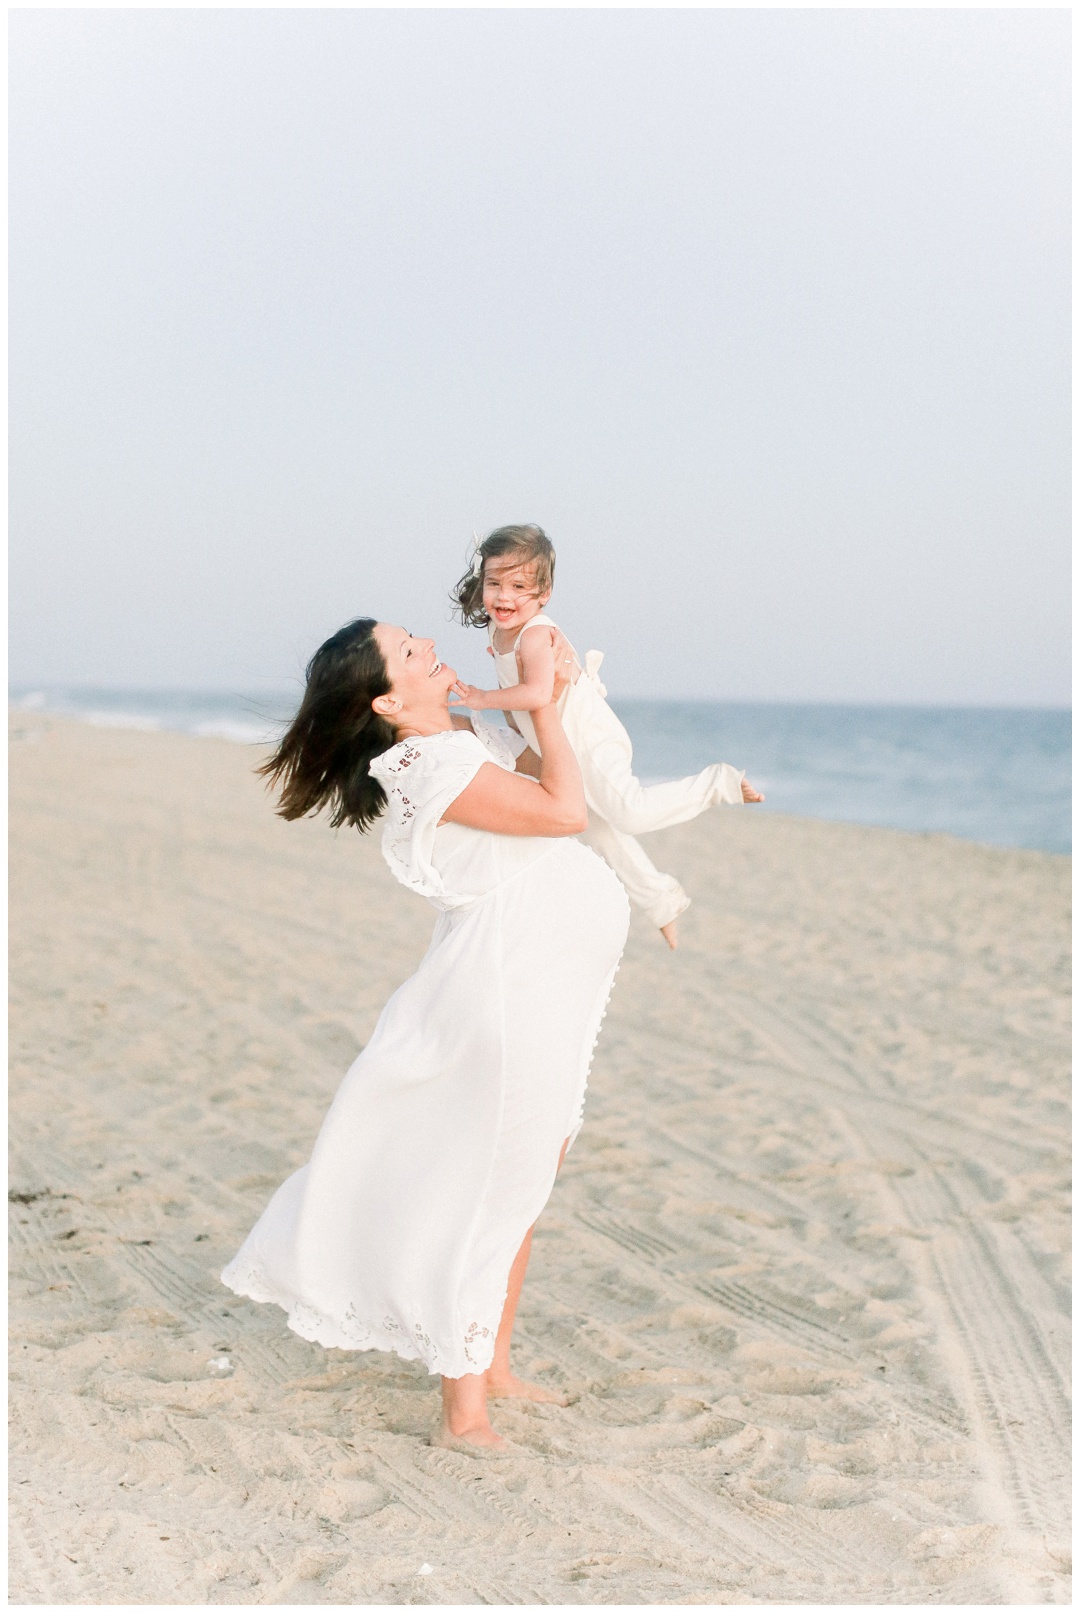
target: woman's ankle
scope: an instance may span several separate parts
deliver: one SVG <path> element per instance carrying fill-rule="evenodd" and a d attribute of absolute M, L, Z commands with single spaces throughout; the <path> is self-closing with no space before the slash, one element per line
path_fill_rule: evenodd
<path fill-rule="evenodd" d="M 486 1375 L 478 1374 L 461 1379 L 442 1379 L 442 1414 L 444 1427 L 457 1438 L 469 1433 L 490 1428 L 486 1398 Z"/>
<path fill-rule="evenodd" d="M 442 1419 L 444 1429 L 455 1438 L 465 1438 L 472 1434 L 493 1432 L 486 1408 L 480 1413 L 472 1412 L 466 1413 L 456 1412 L 444 1406 Z"/>

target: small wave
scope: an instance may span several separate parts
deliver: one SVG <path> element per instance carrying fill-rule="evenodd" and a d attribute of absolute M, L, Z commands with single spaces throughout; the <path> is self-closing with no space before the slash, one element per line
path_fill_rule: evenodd
<path fill-rule="evenodd" d="M 173 731 L 245 745 L 276 744 L 291 713 L 291 704 L 285 700 L 215 694 L 186 696 L 171 692 L 135 694 L 127 697 L 96 691 L 56 690 L 13 690 L 9 703 L 12 711 L 49 714 L 98 727 L 152 732 Z"/>
<path fill-rule="evenodd" d="M 83 710 L 63 713 L 91 725 L 96 726 L 153 731 L 161 730 L 164 726 L 160 719 L 154 716 L 132 712 L 100 710 Z"/>
<path fill-rule="evenodd" d="M 280 737 L 282 724 L 267 720 L 262 722 L 221 719 L 193 724 L 187 731 L 198 737 L 217 738 L 235 743 L 250 744 L 275 744 Z"/>

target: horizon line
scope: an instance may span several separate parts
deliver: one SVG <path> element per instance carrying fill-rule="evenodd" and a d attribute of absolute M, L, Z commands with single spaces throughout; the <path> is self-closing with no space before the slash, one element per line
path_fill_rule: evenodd
<path fill-rule="evenodd" d="M 1025 701 L 872 698 L 862 699 L 835 697 L 795 699 L 781 696 L 729 697 L 706 695 L 637 695 L 608 690 L 610 701 L 659 705 L 693 704 L 714 706 L 831 708 L 846 709 L 1025 711 L 1072 713 L 1071 703 L 1036 703 Z M 222 685 L 158 684 L 147 685 L 20 680 L 8 682 L 9 701 L 39 693 L 46 695 L 58 693 L 143 697 L 155 695 L 188 696 L 215 696 L 239 699 L 265 699 L 276 695 L 293 697 L 303 686 L 301 679 L 292 684 L 276 683 L 259 688 Z"/>

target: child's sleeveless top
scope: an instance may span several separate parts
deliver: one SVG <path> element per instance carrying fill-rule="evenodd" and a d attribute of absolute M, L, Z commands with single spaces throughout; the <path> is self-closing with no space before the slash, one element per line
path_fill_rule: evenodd
<path fill-rule="evenodd" d="M 569 646 L 573 664 L 571 669 L 572 681 L 560 696 L 557 705 L 565 727 L 567 723 L 566 708 L 572 694 L 577 702 L 586 692 L 585 684 L 589 686 L 588 692 L 597 694 L 602 698 L 606 693 L 597 675 L 603 657 L 599 651 L 587 652 L 584 669 L 573 647 Z M 500 653 L 493 644 L 497 625 L 489 622 L 488 634 L 500 688 L 512 687 L 521 681 L 517 658 L 517 652 L 523 635 L 532 628 L 541 626 L 558 630 L 556 623 L 541 612 L 526 623 L 518 634 L 511 649 Z M 527 743 L 539 755 L 539 750 L 531 715 L 528 711 L 513 712 L 514 720 Z M 575 739 L 567 727 L 567 732 L 573 744 Z"/>

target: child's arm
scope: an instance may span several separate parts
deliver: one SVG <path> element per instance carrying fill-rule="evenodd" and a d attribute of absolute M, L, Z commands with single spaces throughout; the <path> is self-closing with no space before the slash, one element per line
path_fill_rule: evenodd
<path fill-rule="evenodd" d="M 474 710 L 537 711 L 550 704 L 555 680 L 555 663 L 551 629 L 525 634 L 518 652 L 521 680 L 518 684 L 493 691 L 486 691 L 467 684 L 458 685 L 458 691 L 465 705 Z"/>

